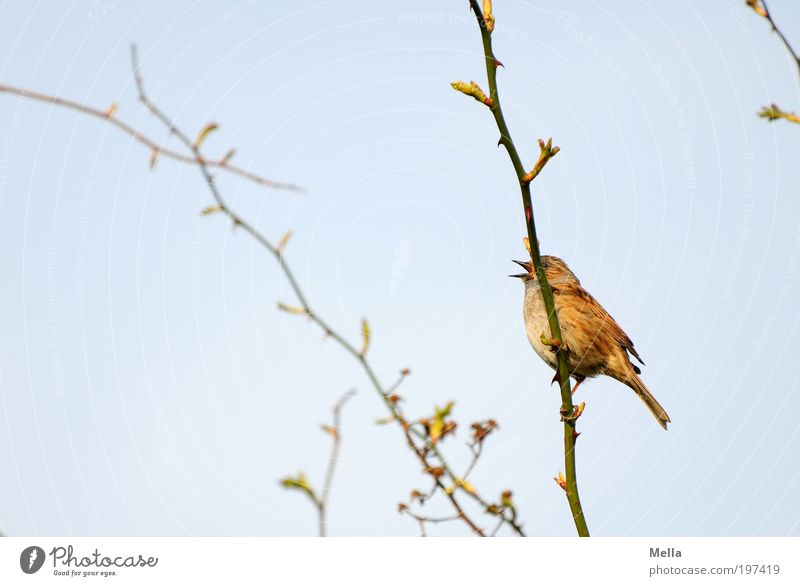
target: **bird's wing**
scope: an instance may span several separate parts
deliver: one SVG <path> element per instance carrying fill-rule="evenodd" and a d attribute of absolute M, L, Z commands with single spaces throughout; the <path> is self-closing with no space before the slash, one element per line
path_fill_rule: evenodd
<path fill-rule="evenodd" d="M 556 286 L 558 294 L 565 294 L 567 288 L 571 289 L 570 293 L 578 298 L 582 303 L 574 304 L 575 307 L 564 306 L 559 308 L 559 317 L 567 309 L 566 319 L 580 319 L 586 322 L 592 322 L 590 329 L 596 331 L 605 330 L 623 348 L 635 357 L 641 364 L 645 364 L 635 349 L 632 341 L 629 337 L 613 318 L 591 294 L 578 284 L 569 282 Z"/>

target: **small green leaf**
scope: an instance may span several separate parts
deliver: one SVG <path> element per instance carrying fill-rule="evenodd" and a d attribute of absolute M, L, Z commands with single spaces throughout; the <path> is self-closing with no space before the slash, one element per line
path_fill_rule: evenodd
<path fill-rule="evenodd" d="M 325 424 L 321 424 L 321 428 L 324 432 L 329 434 L 334 438 L 338 438 L 338 432 L 336 428 L 332 426 Z"/>
<path fill-rule="evenodd" d="M 451 413 L 455 402 L 450 401 L 443 408 L 435 407 L 435 412 L 433 421 L 430 424 L 429 431 L 429 435 L 432 442 L 436 442 L 441 438 L 445 431 L 445 420 Z"/>
<path fill-rule="evenodd" d="M 299 472 L 296 477 L 285 477 L 280 480 L 280 483 L 284 488 L 300 490 L 306 494 L 315 502 L 317 502 L 316 495 L 307 478 L 303 472 Z"/>
<path fill-rule="evenodd" d="M 467 492 L 474 495 L 476 492 L 475 488 L 467 480 L 460 478 L 455 478 L 455 484 L 459 487 L 463 489 Z"/>
<path fill-rule="evenodd" d="M 198 150 L 209 134 L 214 131 L 218 129 L 218 125 L 215 123 L 209 123 L 202 128 L 194 142 L 193 147 Z"/>
<path fill-rule="evenodd" d="M 492 33 L 494 29 L 495 25 L 495 19 L 492 13 L 492 4 L 491 0 L 483 0 L 483 18 L 486 26 L 486 30 L 490 33 Z"/>
<path fill-rule="evenodd" d="M 435 442 L 441 437 L 444 426 L 444 422 L 442 418 L 437 417 L 430 425 L 429 433 L 431 441 Z"/>
<path fill-rule="evenodd" d="M 289 230 L 282 236 L 276 247 L 278 254 L 281 254 L 283 250 L 291 238 L 293 234 L 291 230 Z"/>
<path fill-rule="evenodd" d="M 370 327 L 366 319 L 362 319 L 361 326 L 362 340 L 361 357 L 365 356 L 370 344 L 371 340 L 371 332 Z"/>
<path fill-rule="evenodd" d="M 478 101 L 483 103 L 488 106 L 492 106 L 492 100 L 488 97 L 486 95 L 479 85 L 473 81 L 468 83 L 460 80 L 450 83 L 452 88 L 466 95 L 471 96 Z"/>
<path fill-rule="evenodd" d="M 296 315 L 304 315 L 308 313 L 303 307 L 292 306 L 279 302 L 278 307 L 279 310 L 284 312 Z"/>
<path fill-rule="evenodd" d="M 199 213 L 203 216 L 208 216 L 222 211 L 222 207 L 218 205 L 211 205 L 204 208 Z"/>
<path fill-rule="evenodd" d="M 450 415 L 454 406 L 454 402 L 450 401 L 442 408 L 435 408 L 436 417 L 444 419 L 446 417 Z"/>

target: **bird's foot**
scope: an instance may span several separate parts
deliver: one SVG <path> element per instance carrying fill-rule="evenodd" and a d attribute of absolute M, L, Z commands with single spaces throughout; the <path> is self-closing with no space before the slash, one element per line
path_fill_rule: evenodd
<path fill-rule="evenodd" d="M 582 402 L 580 405 L 573 407 L 571 413 L 563 408 L 560 410 L 561 420 L 563 422 L 575 422 L 582 414 L 584 410 L 585 406 L 585 402 Z"/>

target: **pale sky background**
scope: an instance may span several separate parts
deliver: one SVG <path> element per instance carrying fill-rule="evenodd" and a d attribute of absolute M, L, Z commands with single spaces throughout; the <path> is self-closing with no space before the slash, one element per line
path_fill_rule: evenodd
<path fill-rule="evenodd" d="M 530 350 L 521 321 L 522 284 L 506 277 L 524 254 L 521 206 L 511 167 L 487 109 L 450 89 L 452 79 L 485 81 L 479 34 L 465 0 L 396 3 L 359 1 L 242 3 L 116 2 L 32 3 L 20 0 L 0 3 L 0 81 L 97 105 L 120 104 L 117 116 L 162 141 L 179 146 L 137 103 L 129 65 L 129 44 L 137 42 L 150 94 L 192 135 L 209 120 L 222 125 L 204 145 L 210 157 L 235 146 L 239 165 L 308 188 L 304 195 L 268 190 L 220 173 L 217 182 L 234 207 L 275 240 L 292 228 L 287 256 L 317 311 L 357 342 L 360 318 L 367 315 L 375 333 L 370 356 L 387 385 L 404 366 L 414 372 L 401 390 L 408 414 L 422 416 L 453 398 L 462 429 L 444 445 L 455 464 L 466 463 L 469 422 L 491 416 L 500 422 L 472 481 L 490 499 L 510 487 L 530 535 L 573 535 L 565 497 L 551 478 L 564 467 L 558 397 L 549 369 Z M 397 503 L 428 483 L 395 427 L 374 425 L 386 410 L 355 363 L 305 319 L 276 312 L 277 301 L 294 302 L 272 258 L 221 217 L 200 218 L 198 211 L 212 202 L 196 169 L 165 159 L 150 173 L 148 151 L 106 123 L 65 110 L 0 94 L 0 528 L 9 535 L 314 535 L 316 514 L 304 497 L 279 488 L 278 477 L 303 470 L 320 485 L 330 441 L 319 429 L 337 398 L 350 387 L 359 392 L 344 410 L 342 457 L 329 510 L 332 535 L 417 535 L 418 525 L 396 513 Z M 535 183 L 534 202 L 543 251 L 561 256 L 630 335 L 647 363 L 642 377 L 675 422 L 665 434 L 631 391 L 612 379 L 588 381 L 578 393 L 587 404 L 578 445 L 579 480 L 589 525 L 594 535 L 800 535 L 798 288 L 800 284 L 799 126 L 756 118 L 759 107 L 774 101 L 788 110 L 800 108 L 797 70 L 777 38 L 742 2 L 532 2 L 497 0 L 495 42 L 506 114 L 523 157 L 533 165 L 538 137 L 552 136 L 562 150 Z M 800 45 L 800 2 L 773 0 L 774 16 Z M 464 535 L 466 527 L 456 523 L 430 528 L 437 535 Z"/>

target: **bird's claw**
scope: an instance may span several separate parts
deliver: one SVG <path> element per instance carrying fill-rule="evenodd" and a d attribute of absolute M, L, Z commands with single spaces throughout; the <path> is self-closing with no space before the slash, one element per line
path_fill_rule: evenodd
<path fill-rule="evenodd" d="M 584 410 L 585 406 L 585 402 L 582 402 L 580 405 L 573 407 L 571 414 L 563 409 L 560 410 L 561 420 L 563 422 L 573 422 L 577 420 L 582 414 Z"/>

